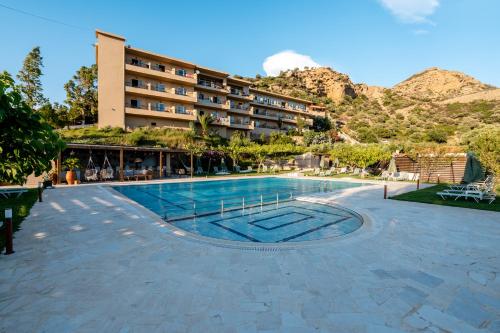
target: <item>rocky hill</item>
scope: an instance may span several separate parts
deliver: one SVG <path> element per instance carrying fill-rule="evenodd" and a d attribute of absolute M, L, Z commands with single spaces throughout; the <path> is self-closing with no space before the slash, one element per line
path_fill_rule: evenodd
<path fill-rule="evenodd" d="M 493 89 L 496 88 L 483 83 L 476 79 L 461 72 L 445 70 L 434 67 L 425 70 L 414 75 L 393 87 L 393 91 L 405 96 L 423 99 L 429 99 L 434 101 L 454 98 L 458 96 L 467 95 Z"/>
<path fill-rule="evenodd" d="M 344 131 L 362 142 L 395 141 L 411 140 L 416 141 L 430 141 L 456 143 L 460 140 L 461 136 L 475 128 L 488 125 L 500 126 L 500 90 L 463 73 L 435 68 L 428 69 L 414 75 L 390 88 L 371 86 L 361 83 L 353 83 L 347 75 L 326 67 L 309 69 L 286 71 L 275 77 L 265 77 L 247 78 L 257 88 L 307 99 L 327 106 L 331 119 L 342 120 L 345 124 Z"/>

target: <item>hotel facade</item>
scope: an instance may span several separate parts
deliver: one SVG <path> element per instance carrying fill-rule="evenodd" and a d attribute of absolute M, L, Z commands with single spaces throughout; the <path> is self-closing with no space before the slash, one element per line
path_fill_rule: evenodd
<path fill-rule="evenodd" d="M 191 122 L 196 123 L 199 115 L 210 114 L 214 120 L 210 126 L 221 136 L 228 138 L 236 131 L 242 131 L 249 137 L 269 136 L 273 132 L 279 131 L 284 132 L 297 127 L 297 122 L 301 120 L 306 127 L 311 126 L 313 117 L 324 115 L 322 107 L 314 105 L 309 101 L 251 88 L 251 82 L 232 77 L 227 73 L 211 69 L 178 59 L 135 48 L 125 44 L 125 38 L 106 32 L 96 31 L 96 62 L 98 66 L 98 124 L 100 128 L 109 126 L 130 129 L 141 127 L 165 127 L 189 130 Z"/>

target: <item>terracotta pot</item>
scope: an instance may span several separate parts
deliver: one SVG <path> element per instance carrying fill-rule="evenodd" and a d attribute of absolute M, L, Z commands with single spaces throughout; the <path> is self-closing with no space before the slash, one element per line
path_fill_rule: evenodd
<path fill-rule="evenodd" d="M 67 171 L 66 174 L 66 178 L 68 185 L 72 185 L 74 184 L 75 176 L 75 172 L 73 171 Z"/>

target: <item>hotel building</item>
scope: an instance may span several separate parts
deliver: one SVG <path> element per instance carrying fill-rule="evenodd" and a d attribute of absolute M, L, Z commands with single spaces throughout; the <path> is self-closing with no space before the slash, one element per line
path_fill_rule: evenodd
<path fill-rule="evenodd" d="M 325 114 L 322 108 L 304 100 L 251 88 L 251 82 L 232 77 L 227 73 L 211 69 L 178 59 L 135 48 L 125 44 L 125 38 L 106 32 L 96 31 L 97 42 L 96 47 L 96 62 L 98 66 L 98 127 L 110 126 L 131 129 L 138 127 L 166 127 L 182 129 L 188 129 L 191 121 L 196 123 L 199 115 L 206 114 L 212 115 L 214 120 L 211 125 L 221 136 L 229 138 L 234 131 L 243 131 L 247 136 L 259 137 L 262 133 L 267 136 L 274 131 L 286 131 L 296 127 L 301 118 L 306 127 L 312 125 L 312 117 Z"/>

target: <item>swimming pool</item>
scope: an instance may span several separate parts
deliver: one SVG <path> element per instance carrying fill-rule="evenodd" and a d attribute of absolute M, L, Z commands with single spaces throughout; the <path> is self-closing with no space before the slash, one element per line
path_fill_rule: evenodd
<path fill-rule="evenodd" d="M 329 238 L 347 234 L 359 228 L 362 224 L 362 218 L 356 213 L 341 207 L 297 200 L 297 197 L 318 192 L 328 192 L 348 188 L 363 186 L 365 184 L 337 181 L 268 177 L 256 178 L 154 184 L 115 186 L 114 189 L 159 215 L 167 222 L 186 231 L 208 237 L 230 240 L 267 243 L 292 242 Z"/>

